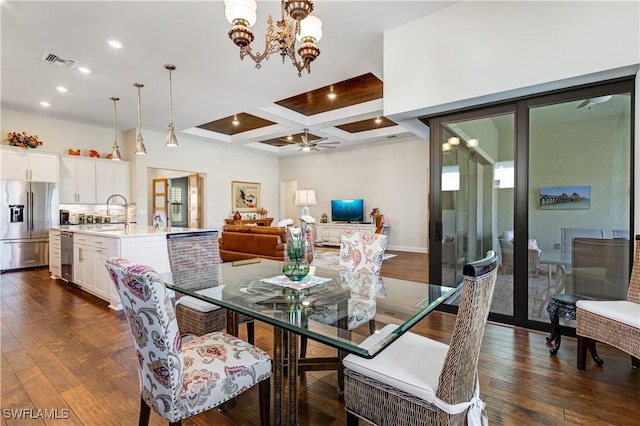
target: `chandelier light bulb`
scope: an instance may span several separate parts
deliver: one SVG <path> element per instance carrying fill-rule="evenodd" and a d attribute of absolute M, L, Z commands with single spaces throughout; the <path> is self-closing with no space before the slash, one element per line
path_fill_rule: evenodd
<path fill-rule="evenodd" d="M 479 144 L 479 140 L 477 138 L 473 138 L 468 140 L 467 145 L 469 147 L 477 147 Z"/>
<path fill-rule="evenodd" d="M 454 146 L 456 146 L 460 144 L 460 138 L 458 137 L 449 137 L 447 141 L 449 145 Z"/>

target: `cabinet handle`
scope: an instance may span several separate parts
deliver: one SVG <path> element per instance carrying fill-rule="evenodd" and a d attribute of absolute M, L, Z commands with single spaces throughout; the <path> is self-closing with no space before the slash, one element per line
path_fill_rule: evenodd
<path fill-rule="evenodd" d="M 83 249 L 81 248 L 79 248 L 79 261 L 82 262 L 84 261 L 83 256 Z"/>

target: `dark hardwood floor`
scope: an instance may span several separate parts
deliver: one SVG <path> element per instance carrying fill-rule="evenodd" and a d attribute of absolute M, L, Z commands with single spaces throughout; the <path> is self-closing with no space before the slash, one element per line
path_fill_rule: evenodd
<path fill-rule="evenodd" d="M 46 268 L 0 274 L 1 300 L 1 377 L 0 400 L 2 425 L 48 424 L 95 425 L 132 425 L 137 423 L 139 395 L 134 352 L 123 314 L 109 309 L 106 303 L 59 280 L 50 280 Z M 557 356 L 550 356 L 544 333 L 519 328 L 487 324 L 479 365 L 482 398 L 487 404 L 486 410 L 491 425 L 639 425 L 640 419 L 640 370 L 632 369 L 628 355 L 600 344 L 599 351 L 606 364 L 599 368 L 589 358 L 586 372 L 576 370 L 576 340 L 566 337 Z M 344 407 L 335 396 L 336 372 L 307 372 L 301 381 L 300 425 L 345 425 Z M 185 421 L 184 425 L 252 425 L 258 422 L 258 396 L 255 388 L 240 396 L 236 405 L 223 412 L 212 410 Z M 427 281 L 427 254 L 396 252 L 399 256 L 384 261 L 382 275 Z M 443 342 L 449 341 L 455 319 L 453 315 L 434 312 L 412 330 Z M 68 409 L 69 419 L 18 420 L 10 417 L 10 409 L 31 409 L 34 418 L 40 410 L 53 410 L 61 418 Z M 269 352 L 272 348 L 272 327 L 257 323 L 256 344 Z M 335 351 L 310 341 L 308 351 L 311 356 L 334 355 Z M 168 424 L 153 412 L 150 425 Z"/>

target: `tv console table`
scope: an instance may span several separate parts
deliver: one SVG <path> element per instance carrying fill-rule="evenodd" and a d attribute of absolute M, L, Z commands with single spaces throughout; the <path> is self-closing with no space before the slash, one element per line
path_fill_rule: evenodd
<path fill-rule="evenodd" d="M 317 223 L 314 225 L 316 230 L 315 240 L 314 241 L 316 245 L 323 246 L 340 246 L 341 235 L 345 232 L 353 233 L 354 232 L 375 233 L 376 228 L 375 224 L 351 223 L 345 223 L 334 222 L 330 223 Z M 383 230 L 383 234 L 389 236 L 389 225 L 384 225 Z"/>

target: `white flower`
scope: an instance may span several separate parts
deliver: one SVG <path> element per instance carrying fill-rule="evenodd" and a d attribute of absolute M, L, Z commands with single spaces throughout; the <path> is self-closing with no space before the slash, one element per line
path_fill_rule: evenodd
<path fill-rule="evenodd" d="M 316 222 L 315 218 L 309 215 L 302 215 L 299 219 L 307 224 L 312 224 Z"/>
<path fill-rule="evenodd" d="M 280 228 L 285 228 L 293 224 L 294 223 L 293 219 L 287 218 L 282 220 L 276 225 Z"/>
<path fill-rule="evenodd" d="M 293 240 L 299 240 L 302 238 L 300 238 L 302 234 L 302 229 L 299 227 L 291 227 L 293 228 L 289 228 L 289 232 Z"/>

